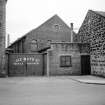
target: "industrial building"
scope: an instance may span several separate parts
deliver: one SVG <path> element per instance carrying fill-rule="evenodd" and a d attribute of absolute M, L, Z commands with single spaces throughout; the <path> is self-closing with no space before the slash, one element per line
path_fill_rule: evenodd
<path fill-rule="evenodd" d="M 57 15 L 55 15 L 52 17 L 37 28 L 34 29 L 30 31 L 22 37 L 17 40 L 8 47 L 7 56 L 7 75 L 10 76 L 39 76 L 62 75 L 73 75 L 90 74 L 90 61 L 89 48 L 89 44 L 85 43 L 75 42 L 74 41 L 76 34 L 73 30 L 73 26 L 72 22 L 70 27 Z"/>

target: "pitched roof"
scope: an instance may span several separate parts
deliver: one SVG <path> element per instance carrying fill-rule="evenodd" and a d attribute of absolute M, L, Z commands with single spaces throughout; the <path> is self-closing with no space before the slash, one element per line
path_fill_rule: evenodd
<path fill-rule="evenodd" d="M 101 11 L 93 11 L 96 13 L 104 17 L 105 17 L 105 12 Z"/>
<path fill-rule="evenodd" d="M 18 39 L 15 41 L 10 46 L 16 43 L 16 42 L 18 42 L 18 41 L 31 34 L 30 33 L 35 33 L 36 31 L 40 31 L 40 30 L 46 31 L 47 28 L 48 30 L 52 28 L 51 26 L 52 26 L 52 24 L 55 24 L 56 25 L 56 23 L 59 23 L 64 25 L 64 27 L 66 27 L 66 28 L 63 28 L 64 31 L 65 29 L 69 30 L 70 32 L 71 28 L 57 14 L 51 17 L 52 17 L 36 28 L 31 30 L 31 31 L 28 32 L 29 32 L 22 36 L 21 38 Z M 77 34 L 74 31 L 73 34 Z M 40 35 L 38 35 L 40 37 Z M 45 28 L 45 27 L 47 27 Z M 35 35 L 35 34 L 34 34 Z M 42 36 L 42 35 L 41 36 Z"/>
<path fill-rule="evenodd" d="M 44 35 L 43 33 L 43 35 L 38 32 L 48 32 L 46 33 L 51 32 L 56 33 L 56 32 L 58 29 L 58 32 L 69 32 L 70 34 L 71 28 L 57 15 L 55 15 L 53 16 L 38 27 L 37 28 L 32 30 L 32 31 L 29 32 L 29 37 L 32 32 L 32 36 L 33 34 L 35 38 L 36 35 L 36 38 L 40 38 L 39 39 L 43 37 L 44 38 L 46 38 L 46 36 L 49 40 L 51 37 L 53 41 L 53 37 L 54 39 L 57 38 L 56 40 L 60 38 L 64 38 L 64 34 L 56 34 L 58 35 L 54 34 L 53 35 L 51 34 L 46 34 Z M 65 39 L 67 36 L 66 34 Z M 57 28 L 57 30 L 55 29 Z M 38 34 L 35 34 L 36 33 Z"/>
<path fill-rule="evenodd" d="M 18 38 L 12 43 L 6 48 L 8 48 L 12 46 L 14 44 L 26 37 L 26 35 L 21 36 L 23 37 Z"/>
<path fill-rule="evenodd" d="M 58 23 L 62 23 L 69 29 L 71 29 L 60 17 L 56 14 L 42 24 L 35 29 L 34 29 L 31 31 L 38 29 L 40 29 L 43 25 L 48 24 L 50 24 L 50 26 L 53 22 L 53 24 L 56 23 L 54 24 Z M 49 26 L 49 28 L 50 28 L 50 27 Z"/>

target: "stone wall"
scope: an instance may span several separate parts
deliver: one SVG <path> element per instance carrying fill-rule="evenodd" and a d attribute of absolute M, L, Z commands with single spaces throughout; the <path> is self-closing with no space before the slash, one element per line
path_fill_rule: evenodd
<path fill-rule="evenodd" d="M 105 56 L 100 55 L 96 55 L 95 57 L 95 55 L 91 55 L 91 73 L 95 75 L 104 76 L 105 78 Z"/>
<path fill-rule="evenodd" d="M 91 73 L 96 75 L 105 76 L 105 64 L 104 66 L 105 62 L 105 17 L 103 16 L 102 16 L 96 12 L 89 10 L 83 22 L 82 26 L 81 26 L 79 31 L 78 34 L 77 39 L 80 39 L 77 41 L 81 42 L 85 42 L 90 43 L 90 47 L 91 61 Z"/>
<path fill-rule="evenodd" d="M 50 75 L 80 75 L 81 73 L 81 61 L 80 56 L 81 58 L 80 50 L 82 46 L 81 44 L 77 43 L 54 43 L 52 44 L 51 45 L 51 50 L 49 52 L 49 67 Z M 70 67 L 60 67 L 60 56 L 61 56 L 64 55 L 71 56 L 71 60 L 72 66 Z"/>

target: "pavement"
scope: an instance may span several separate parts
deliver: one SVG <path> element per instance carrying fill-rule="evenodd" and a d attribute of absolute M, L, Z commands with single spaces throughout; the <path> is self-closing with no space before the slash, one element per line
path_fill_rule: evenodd
<path fill-rule="evenodd" d="M 105 85 L 105 78 L 103 77 L 96 76 L 92 75 L 81 75 L 79 76 L 50 76 L 48 77 L 60 78 L 58 77 L 62 78 L 66 78 L 71 79 L 78 82 L 88 84 L 94 84 L 101 85 Z M 7 76 L 7 78 L 8 78 L 8 77 Z"/>
<path fill-rule="evenodd" d="M 104 85 L 105 85 L 105 78 L 100 77 L 96 76 L 88 75 L 84 75 L 86 76 L 70 76 L 70 80 L 71 79 L 78 82 L 82 83 L 91 84 Z"/>
<path fill-rule="evenodd" d="M 101 85 L 105 85 L 105 78 L 103 77 L 96 76 L 92 75 L 81 75 L 79 76 L 50 76 L 48 77 L 60 78 L 58 77 L 62 78 L 66 78 L 71 79 L 78 82 L 88 84 L 94 84 Z M 4 76 L 4 78 L 5 78 L 5 77 Z M 8 78 L 8 77 L 7 76 L 7 78 Z"/>

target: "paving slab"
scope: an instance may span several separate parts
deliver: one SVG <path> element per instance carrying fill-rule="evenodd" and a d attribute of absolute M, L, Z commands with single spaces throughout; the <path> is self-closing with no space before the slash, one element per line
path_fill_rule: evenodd
<path fill-rule="evenodd" d="M 89 75 L 87 76 L 70 76 L 71 79 L 82 83 L 93 84 L 101 85 L 105 85 L 105 78 L 95 76 Z"/>

